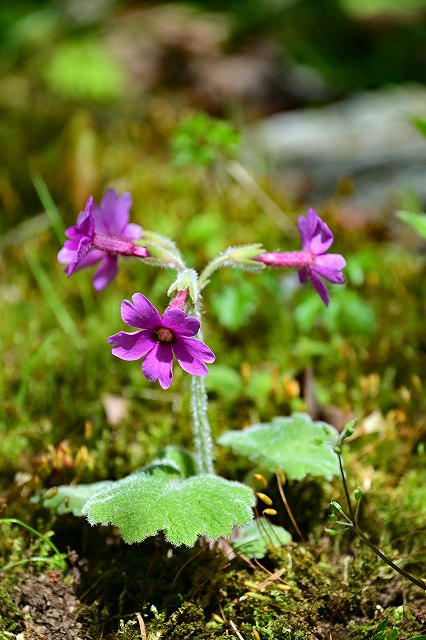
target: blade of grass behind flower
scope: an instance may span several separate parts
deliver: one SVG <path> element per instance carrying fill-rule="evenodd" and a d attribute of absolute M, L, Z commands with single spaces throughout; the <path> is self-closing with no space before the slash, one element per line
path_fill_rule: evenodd
<path fill-rule="evenodd" d="M 71 339 L 79 351 L 81 347 L 82 340 L 77 327 L 72 317 L 64 305 L 50 279 L 35 255 L 27 251 L 25 255 L 32 273 L 45 297 L 47 303 L 51 309 L 57 320 L 63 329 Z"/>
<path fill-rule="evenodd" d="M 65 227 L 59 212 L 52 198 L 45 182 L 39 174 L 32 175 L 32 182 L 49 221 L 60 243 L 63 243 Z"/>
<path fill-rule="evenodd" d="M 63 245 L 66 226 L 63 221 L 59 211 L 51 195 L 47 186 L 42 177 L 38 174 L 34 174 L 32 177 L 32 181 L 49 222 L 57 237 L 61 246 Z M 93 311 L 95 306 L 94 303 L 93 293 L 90 289 L 89 293 L 84 287 L 77 283 L 78 288 L 82 299 L 85 310 L 88 315 Z"/>

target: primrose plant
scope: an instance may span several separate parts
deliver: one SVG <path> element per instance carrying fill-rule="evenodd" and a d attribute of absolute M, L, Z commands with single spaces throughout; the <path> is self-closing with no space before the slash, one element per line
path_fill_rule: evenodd
<path fill-rule="evenodd" d="M 145 467 L 120 480 L 70 487 L 59 487 L 54 496 L 45 494 L 45 504 L 86 516 L 90 524 L 117 525 L 126 543 L 138 542 L 161 531 L 173 545 L 193 546 L 200 537 L 214 540 L 227 537 L 245 527 L 252 531 L 255 494 L 249 486 L 215 475 L 212 437 L 208 417 L 208 400 L 205 383 L 208 367 L 216 357 L 202 337 L 202 295 L 215 271 L 226 266 L 255 272 L 268 267 L 297 269 L 301 283 L 310 281 L 327 306 L 330 302 L 325 281 L 340 284 L 344 282 L 342 271 L 346 263 L 340 254 L 327 253 L 333 242 L 333 233 L 312 208 L 297 221 L 302 245 L 299 251 L 266 251 L 258 244 L 230 247 L 210 261 L 201 273 L 187 267 L 177 246 L 169 239 L 128 221 L 132 200 L 130 193 L 118 194 L 111 188 L 98 206 L 90 196 L 75 225 L 66 230 L 67 239 L 57 257 L 69 277 L 78 271 L 96 266 L 92 284 L 98 291 L 102 290 L 116 277 L 120 256 L 127 257 L 146 265 L 169 268 L 176 273 L 167 292 L 169 304 L 162 314 L 143 292 L 136 292 L 121 303 L 121 316 L 124 323 L 134 330 L 116 332 L 108 338 L 114 356 L 125 361 L 142 361 L 141 370 L 147 380 L 167 391 L 173 383 L 173 366 L 175 361 L 190 377 L 194 454 L 172 446 L 165 447 L 158 458 Z M 282 468 L 288 478 L 299 479 L 309 474 L 330 478 L 339 471 L 332 445 L 338 436 L 332 426 L 313 421 L 305 413 L 286 418 L 276 417 L 271 424 L 255 425 L 241 431 L 232 431 L 222 435 L 219 441 L 273 472 Z"/>

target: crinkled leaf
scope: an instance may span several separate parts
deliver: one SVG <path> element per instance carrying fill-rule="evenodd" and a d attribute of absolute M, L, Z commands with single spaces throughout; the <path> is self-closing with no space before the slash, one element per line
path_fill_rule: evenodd
<path fill-rule="evenodd" d="M 76 516 L 82 516 L 82 508 L 85 503 L 93 494 L 114 484 L 113 480 L 109 480 L 88 484 L 83 484 L 75 486 L 63 485 L 49 489 L 43 492 L 39 498 L 42 502 L 43 506 L 50 509 L 55 509 L 59 514 L 72 513 Z"/>
<path fill-rule="evenodd" d="M 240 553 L 249 558 L 263 558 L 266 554 L 268 549 L 272 549 L 279 548 L 290 543 L 292 539 L 291 534 L 285 529 L 279 526 L 273 525 L 263 518 L 255 520 L 245 527 L 240 528 L 237 535 L 230 542 L 231 546 L 236 552 Z"/>
<path fill-rule="evenodd" d="M 295 413 L 290 417 L 276 417 L 269 423 L 253 425 L 241 431 L 229 431 L 220 436 L 219 443 L 231 447 L 234 451 L 244 454 L 258 464 L 273 472 L 278 468 L 282 469 L 289 479 L 300 480 L 308 475 L 315 476 L 322 476 L 330 480 L 339 470 L 337 457 L 333 449 L 338 436 L 337 430 L 332 426 L 323 422 L 313 422 L 307 414 Z"/>
<path fill-rule="evenodd" d="M 184 480 L 140 473 L 126 477 L 92 496 L 84 506 L 83 513 L 92 525 L 99 523 L 105 525 L 111 524 L 118 527 L 125 542 L 130 543 L 139 542 L 162 531 L 170 542 L 177 546 L 183 545 L 192 547 L 200 536 L 207 536 L 214 540 L 231 535 L 233 527 L 247 525 L 252 519 L 252 508 L 255 502 L 254 495 L 250 488 L 239 483 L 226 480 L 217 476 L 194 476 Z"/>

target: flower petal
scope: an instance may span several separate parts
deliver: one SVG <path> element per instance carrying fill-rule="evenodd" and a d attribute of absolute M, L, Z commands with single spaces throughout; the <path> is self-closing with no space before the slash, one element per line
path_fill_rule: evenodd
<path fill-rule="evenodd" d="M 300 283 L 302 284 L 306 283 L 307 280 L 309 276 L 309 271 L 307 268 L 303 268 L 303 269 L 298 270 L 298 274 Z"/>
<path fill-rule="evenodd" d="M 87 237 L 82 237 L 79 244 L 78 250 L 76 251 L 72 260 L 68 266 L 67 271 L 68 276 L 71 276 L 77 269 L 79 265 L 89 254 L 92 249 L 92 241 Z"/>
<path fill-rule="evenodd" d="M 136 224 L 132 223 L 126 225 L 123 231 L 123 236 L 127 238 L 132 240 L 136 240 L 140 238 L 142 235 L 142 227 Z"/>
<path fill-rule="evenodd" d="M 191 316 L 187 317 L 184 311 L 179 309 L 167 309 L 162 316 L 162 325 L 172 330 L 176 335 L 183 336 L 195 336 L 200 327 L 200 321 L 196 318 Z"/>
<path fill-rule="evenodd" d="M 172 362 L 173 356 L 171 347 L 167 345 L 156 344 L 153 349 L 149 351 L 145 359 L 142 364 L 142 371 L 145 376 L 150 382 L 154 382 L 158 379 L 159 384 L 163 389 L 167 389 L 171 385 L 173 377 L 172 368 Z"/>
<path fill-rule="evenodd" d="M 334 238 L 333 234 L 326 223 L 319 217 L 314 209 L 309 208 L 306 217 L 300 216 L 298 219 L 298 226 L 301 237 L 302 248 L 305 250 L 310 250 L 313 254 L 318 255 L 323 253 L 329 249 L 333 242 Z"/>
<path fill-rule="evenodd" d="M 304 249 L 308 246 L 309 242 L 309 238 L 307 234 L 307 222 L 305 217 L 303 216 L 299 216 L 298 219 L 297 224 L 301 238 L 301 244 L 303 249 Z"/>
<path fill-rule="evenodd" d="M 64 246 L 58 253 L 57 255 L 57 259 L 60 264 L 64 264 L 67 265 L 73 260 L 75 256 L 75 252 L 71 249 L 69 249 Z"/>
<path fill-rule="evenodd" d="M 318 223 L 317 232 L 310 242 L 310 249 L 314 255 L 319 255 L 325 253 L 332 245 L 334 240 L 334 236 L 327 224 L 318 217 Z"/>
<path fill-rule="evenodd" d="M 208 370 L 204 362 L 212 362 L 215 360 L 215 356 L 208 346 L 204 343 L 194 338 L 182 338 L 173 344 L 172 348 L 180 366 L 187 372 L 193 375 L 202 376 L 207 374 Z"/>
<path fill-rule="evenodd" d="M 161 317 L 157 310 L 143 294 L 135 293 L 132 297 L 133 305 L 129 300 L 124 300 L 121 305 L 121 315 L 124 322 L 130 326 L 145 329 L 152 329 L 161 325 L 162 323 Z"/>
<path fill-rule="evenodd" d="M 105 255 L 100 264 L 93 277 L 93 285 L 95 290 L 99 291 L 106 287 L 116 276 L 118 272 L 118 264 L 117 256 Z"/>
<path fill-rule="evenodd" d="M 326 286 L 316 272 L 312 269 L 310 276 L 313 285 L 320 296 L 324 303 L 328 306 L 330 301 L 328 290 Z"/>
<path fill-rule="evenodd" d="M 114 189 L 109 189 L 105 194 L 99 206 L 95 205 L 94 215 L 96 224 L 96 230 L 100 232 L 120 235 L 124 235 L 123 232 L 129 220 L 129 213 L 132 202 L 131 193 L 123 193 L 120 197 Z"/>
<path fill-rule="evenodd" d="M 82 258 L 76 267 L 75 271 L 81 270 L 81 269 L 93 266 L 95 264 L 101 260 L 105 257 L 105 253 L 101 251 L 96 249 L 92 249 L 87 255 Z"/>
<path fill-rule="evenodd" d="M 314 263 L 313 269 L 332 283 L 341 284 L 345 282 L 344 275 L 340 272 L 346 265 L 346 260 L 339 254 L 327 254 L 325 255 L 317 256 Z"/>
<path fill-rule="evenodd" d="M 129 332 L 125 332 L 121 331 L 109 337 L 106 341 L 110 344 L 115 344 L 112 350 L 112 354 L 121 359 L 128 361 L 138 360 L 146 355 L 156 346 L 155 341 L 151 338 L 150 333 L 145 331 Z"/>

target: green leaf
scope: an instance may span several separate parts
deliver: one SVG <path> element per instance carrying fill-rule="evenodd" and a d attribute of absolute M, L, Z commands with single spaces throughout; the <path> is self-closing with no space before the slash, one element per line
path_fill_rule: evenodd
<path fill-rule="evenodd" d="M 212 475 L 194 476 L 183 480 L 140 473 L 126 477 L 92 496 L 84 506 L 83 513 L 92 525 L 99 523 L 105 525 L 111 524 L 118 527 L 125 542 L 130 543 L 139 542 L 162 531 L 170 542 L 177 546 L 194 546 L 199 536 L 207 536 L 214 540 L 231 535 L 233 527 L 247 525 L 252 519 L 252 508 L 256 500 L 252 491 L 248 486 Z"/>
<path fill-rule="evenodd" d="M 279 468 L 283 470 L 289 479 L 300 480 L 308 475 L 315 476 L 320 476 L 330 479 L 339 473 L 338 459 L 334 452 L 333 447 L 338 437 L 338 432 L 334 427 L 323 422 L 313 422 L 307 414 L 295 413 L 290 417 L 276 417 L 269 423 L 253 425 L 241 431 L 229 431 L 220 436 L 219 443 L 231 447 L 234 451 L 246 455 L 253 461 L 272 472 Z"/>
<path fill-rule="evenodd" d="M 399 211 L 395 213 L 398 217 L 410 226 L 420 235 L 426 239 L 426 214 L 407 211 Z"/>
<path fill-rule="evenodd" d="M 245 527 L 240 528 L 235 536 L 230 542 L 233 549 L 238 552 L 249 558 L 263 558 L 266 554 L 268 549 L 272 549 L 279 548 L 290 543 L 292 539 L 291 535 L 287 530 L 280 526 L 273 525 L 264 518 L 253 521 Z"/>
<path fill-rule="evenodd" d="M 153 472 L 156 470 L 161 470 L 170 475 L 176 473 L 182 477 L 185 478 L 196 474 L 197 468 L 194 455 L 189 451 L 183 448 L 171 445 L 169 445 L 159 451 L 158 457 L 142 469 L 139 473 L 144 472 Z"/>
<path fill-rule="evenodd" d="M 67 485 L 61 485 L 44 491 L 34 498 L 34 502 L 41 500 L 44 507 L 56 510 L 58 514 L 72 513 L 76 516 L 82 516 L 82 509 L 87 500 L 99 491 L 117 484 L 112 479 L 98 482 L 73 486 Z M 165 477 L 175 476 L 185 478 L 196 474 L 196 463 L 193 454 L 183 448 L 170 445 L 159 451 L 157 458 L 141 469 L 134 472 L 131 476 L 143 474 Z"/>
<path fill-rule="evenodd" d="M 388 616 L 386 616 L 378 625 L 375 631 L 375 633 L 379 633 L 383 631 L 387 628 L 388 624 Z"/>
<path fill-rule="evenodd" d="M 75 486 L 63 485 L 49 489 L 43 492 L 39 498 L 42 500 L 43 506 L 50 509 L 55 509 L 60 514 L 72 513 L 76 516 L 82 516 L 82 508 L 87 500 L 95 493 L 112 485 L 115 481 L 109 480 L 88 484 L 84 484 Z"/>

